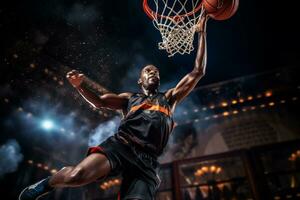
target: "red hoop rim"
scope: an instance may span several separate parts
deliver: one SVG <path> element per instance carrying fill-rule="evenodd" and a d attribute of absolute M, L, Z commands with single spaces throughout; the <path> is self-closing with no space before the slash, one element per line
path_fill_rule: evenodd
<path fill-rule="evenodd" d="M 147 16 L 152 20 L 156 19 L 157 18 L 168 18 L 175 19 L 179 17 L 187 17 L 192 15 L 200 10 L 202 6 L 202 2 L 200 3 L 199 4 L 194 10 L 182 15 L 172 16 L 166 16 L 155 13 L 149 6 L 148 4 L 148 0 L 143 0 L 143 9 Z"/>

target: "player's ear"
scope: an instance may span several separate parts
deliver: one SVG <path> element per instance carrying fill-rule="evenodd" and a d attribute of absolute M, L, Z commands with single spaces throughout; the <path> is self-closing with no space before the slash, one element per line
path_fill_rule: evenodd
<path fill-rule="evenodd" d="M 142 81 L 140 77 L 138 80 L 138 84 L 141 85 L 142 83 Z"/>

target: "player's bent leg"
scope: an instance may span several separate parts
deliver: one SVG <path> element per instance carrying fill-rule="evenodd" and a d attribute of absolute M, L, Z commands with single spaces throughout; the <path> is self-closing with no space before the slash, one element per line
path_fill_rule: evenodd
<path fill-rule="evenodd" d="M 99 153 L 95 153 L 90 155 L 81 162 L 81 163 L 74 167 L 70 166 L 71 167 L 65 167 L 51 177 L 45 179 L 24 189 L 19 196 L 19 200 L 35 200 L 40 198 L 40 197 L 45 195 L 57 187 L 74 187 L 84 185 L 94 181 L 99 178 L 104 177 L 108 175 L 111 169 L 110 164 L 108 160 L 105 155 Z"/>
<path fill-rule="evenodd" d="M 95 153 L 90 155 L 81 162 L 81 163 L 74 167 L 65 167 L 50 178 L 49 185 L 53 187 L 74 187 L 84 185 L 94 181 L 100 178 L 104 177 L 108 175 L 111 169 L 110 163 L 109 162 L 105 155 L 99 153 Z"/>

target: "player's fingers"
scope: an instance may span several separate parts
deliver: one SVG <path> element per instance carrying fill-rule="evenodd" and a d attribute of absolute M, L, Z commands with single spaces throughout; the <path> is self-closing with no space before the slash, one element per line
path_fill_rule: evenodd
<path fill-rule="evenodd" d="M 69 73 L 69 76 L 78 76 L 79 73 L 77 71 L 73 70 Z"/>
<path fill-rule="evenodd" d="M 66 77 L 67 78 L 69 79 L 74 77 L 74 75 L 72 74 L 67 74 Z"/>
<path fill-rule="evenodd" d="M 70 72 L 68 72 L 66 76 L 72 76 L 74 74 L 71 70 Z"/>
<path fill-rule="evenodd" d="M 75 70 L 71 70 L 71 71 L 66 74 L 68 74 L 73 75 L 79 73 Z"/>

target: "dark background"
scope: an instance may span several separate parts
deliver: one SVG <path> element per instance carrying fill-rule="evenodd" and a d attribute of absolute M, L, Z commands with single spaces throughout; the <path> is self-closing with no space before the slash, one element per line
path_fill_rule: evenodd
<path fill-rule="evenodd" d="M 47 55 L 73 68 L 82 70 L 86 73 L 101 73 L 100 69 L 106 67 L 105 71 L 112 81 L 106 82 L 106 86 L 112 84 L 111 89 L 121 88 L 120 77 L 114 77 L 115 72 L 124 73 L 134 67 L 141 67 L 146 63 L 152 63 L 160 67 L 163 77 L 178 79 L 193 67 L 194 54 L 187 56 L 179 56 L 169 59 L 166 53 L 157 49 L 157 44 L 160 40 L 160 36 L 157 30 L 153 28 L 152 23 L 143 12 L 140 1 L 136 0 L 132 1 L 45 1 L 11 1 L 1 9 L 1 27 L 2 39 L 1 46 L 5 53 L 5 58 L 9 60 L 12 53 L 21 52 L 16 46 L 18 41 L 24 40 L 41 48 L 39 52 Z M 293 65 L 299 62 L 299 43 L 297 27 L 299 18 L 295 6 L 269 0 L 265 1 L 249 1 L 241 0 L 239 10 L 233 18 L 227 21 L 210 21 L 208 27 L 208 72 L 201 84 L 211 83 L 279 67 Z M 3 64 L 1 76 L 6 72 L 7 67 Z M 11 77 L 6 76 L 6 83 Z M 29 61 L 29 55 L 25 55 Z"/>

